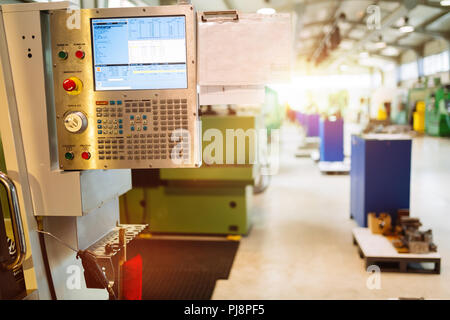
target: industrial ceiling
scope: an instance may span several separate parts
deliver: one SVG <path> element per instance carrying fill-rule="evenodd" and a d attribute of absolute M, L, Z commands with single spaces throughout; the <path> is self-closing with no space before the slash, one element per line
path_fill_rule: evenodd
<path fill-rule="evenodd" d="M 320 62 L 329 67 L 358 60 L 362 53 L 373 58 L 391 62 L 398 63 L 401 55 L 408 50 L 412 50 L 419 56 L 423 56 L 424 44 L 434 39 L 442 39 L 450 43 L 450 6 L 443 6 L 440 0 L 192 0 L 198 11 L 236 9 L 242 12 L 255 12 L 259 9 L 268 7 L 273 8 L 278 12 L 291 12 L 296 14 L 296 20 L 295 49 L 298 60 L 305 60 L 311 62 L 317 66 L 317 57 L 321 56 Z M 178 0 L 122 0 L 135 5 L 163 5 L 174 4 Z M 339 28 L 339 45 L 333 50 L 328 50 L 324 55 L 323 48 L 329 45 L 330 34 L 335 28 Z M 79 0 L 83 7 L 106 6 L 107 0 Z M 373 12 L 369 9 L 374 6 L 378 9 L 380 24 L 374 29 L 367 25 L 373 22 Z M 402 32 L 400 27 L 408 25 L 414 28 L 413 32 Z"/>

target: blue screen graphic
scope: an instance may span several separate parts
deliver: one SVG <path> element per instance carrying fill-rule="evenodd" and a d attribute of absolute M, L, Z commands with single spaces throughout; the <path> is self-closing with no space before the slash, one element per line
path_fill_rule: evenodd
<path fill-rule="evenodd" d="M 91 19 L 92 29 L 93 47 L 95 90 L 100 91 L 113 90 L 176 89 L 187 88 L 185 16 L 167 16 L 163 17 L 109 18 L 105 19 Z"/>

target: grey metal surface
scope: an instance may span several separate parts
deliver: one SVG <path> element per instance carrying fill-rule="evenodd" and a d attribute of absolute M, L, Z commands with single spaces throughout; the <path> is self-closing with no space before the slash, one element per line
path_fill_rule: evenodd
<path fill-rule="evenodd" d="M 119 200 L 117 196 L 109 201 L 104 203 L 102 206 L 94 210 L 87 215 L 81 217 L 77 217 L 76 219 L 77 249 L 85 249 L 93 244 L 113 229 L 119 221 Z"/>
<path fill-rule="evenodd" d="M 122 169 L 118 170 L 94 170 L 82 171 L 80 176 L 82 209 L 83 215 L 86 215 L 93 211 L 107 202 L 120 196 L 128 191 L 132 189 L 131 174 L 130 169 Z"/>
<path fill-rule="evenodd" d="M 44 217 L 43 224 L 44 230 L 51 233 L 72 248 L 79 250 L 84 250 L 102 238 L 114 229 L 119 219 L 119 205 L 118 198 L 116 197 L 94 210 L 88 215 L 80 217 Z M 57 297 L 57 299 L 84 299 L 88 298 L 101 299 L 102 291 L 95 294 L 93 289 L 86 288 L 81 261 L 76 258 L 76 253 L 65 245 L 50 237 L 46 237 L 45 240 L 53 280 Z M 80 271 L 79 287 L 76 286 L 77 282 L 71 282 L 72 277 L 77 275 Z"/>
<path fill-rule="evenodd" d="M 10 60 L 6 38 L 3 13 L 6 6 L 0 6 L 0 97 L 2 101 L 0 105 L 1 119 L 6 120 L 5 122 L 0 121 L 3 144 L 9 144 L 14 146 L 15 154 L 10 154 L 5 157 L 9 176 L 17 183 L 19 191 L 19 200 L 24 213 L 28 230 L 28 238 L 33 256 L 26 259 L 23 265 L 25 276 L 26 285 L 28 290 L 37 289 L 33 286 L 37 286 L 39 297 L 43 299 L 49 299 L 50 293 L 45 273 L 43 259 L 39 245 L 38 234 L 29 231 L 37 229 L 37 224 L 34 216 L 31 190 L 30 190 L 26 160 L 20 126 L 17 104 Z M 16 170 L 11 170 L 12 166 Z"/>
<path fill-rule="evenodd" d="M 136 8 L 88 9 L 80 10 L 80 29 L 67 29 L 67 21 L 71 14 L 64 10 L 51 11 L 50 24 L 52 36 L 53 74 L 59 149 L 59 167 L 64 170 L 131 168 L 151 168 L 194 167 L 200 163 L 199 155 L 198 112 L 196 70 L 196 45 L 194 9 L 190 5 Z M 183 14 L 186 18 L 186 32 L 188 88 L 184 89 L 104 91 L 95 91 L 94 86 L 90 18 L 166 16 Z M 65 128 L 64 119 L 68 112 L 81 111 L 88 119 L 87 129 L 79 133 L 71 133 Z M 181 164 L 171 160 L 172 150 L 177 143 L 171 140 L 171 136 L 175 129 L 187 130 L 189 139 L 183 138 L 183 152 L 187 157 Z M 70 77 L 76 77 L 82 81 L 82 92 L 77 95 L 68 94 L 62 87 L 63 81 Z M 131 131 L 132 121 L 129 116 L 134 114 L 137 123 L 139 117 L 144 115 L 148 118 L 147 131 L 139 131 L 141 124 L 136 124 L 136 132 Z M 96 101 L 112 101 L 123 101 L 122 106 L 114 105 L 97 105 Z M 97 119 L 107 124 L 106 133 L 98 134 Z M 74 52 L 80 49 L 85 52 L 85 59 L 74 59 Z M 69 53 L 69 58 L 62 60 L 58 58 L 58 52 L 62 49 Z M 91 156 L 90 160 L 81 159 L 81 152 L 89 152 Z M 121 118 L 123 122 L 123 134 L 117 129 L 117 122 Z M 64 159 L 66 152 L 73 152 L 74 160 Z M 169 99 L 173 104 L 173 112 L 170 111 Z M 172 126 L 168 123 L 172 119 Z"/>

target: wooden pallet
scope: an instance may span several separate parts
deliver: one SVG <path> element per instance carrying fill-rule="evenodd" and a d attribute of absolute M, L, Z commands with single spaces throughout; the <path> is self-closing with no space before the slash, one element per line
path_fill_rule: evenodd
<path fill-rule="evenodd" d="M 318 164 L 319 169 L 321 173 L 328 174 L 349 174 L 350 170 L 350 162 L 348 161 L 338 162 L 334 162 L 320 161 Z"/>
<path fill-rule="evenodd" d="M 315 151 L 315 149 L 300 149 L 295 153 L 295 157 L 298 158 L 311 158 L 311 153 Z"/>
<path fill-rule="evenodd" d="M 372 265 L 378 266 L 382 272 L 420 273 L 433 274 L 440 274 L 441 257 L 439 253 L 435 252 L 424 254 L 402 253 L 398 253 L 388 239 L 381 235 L 373 234 L 371 232 L 368 228 L 355 228 L 353 231 L 353 242 L 357 247 L 361 258 L 365 260 L 365 265 L 366 269 Z M 428 264 L 434 266 L 431 268 L 426 268 L 424 264 Z"/>

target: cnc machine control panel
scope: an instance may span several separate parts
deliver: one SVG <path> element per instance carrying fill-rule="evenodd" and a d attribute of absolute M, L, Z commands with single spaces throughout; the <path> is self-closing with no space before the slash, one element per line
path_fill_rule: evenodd
<path fill-rule="evenodd" d="M 196 46 L 194 9 L 191 5 L 106 9 L 83 9 L 75 13 L 64 10 L 50 11 L 50 19 L 54 96 L 58 137 L 59 163 L 63 170 L 107 169 L 122 168 L 152 168 L 195 167 L 201 163 L 196 72 Z"/>

